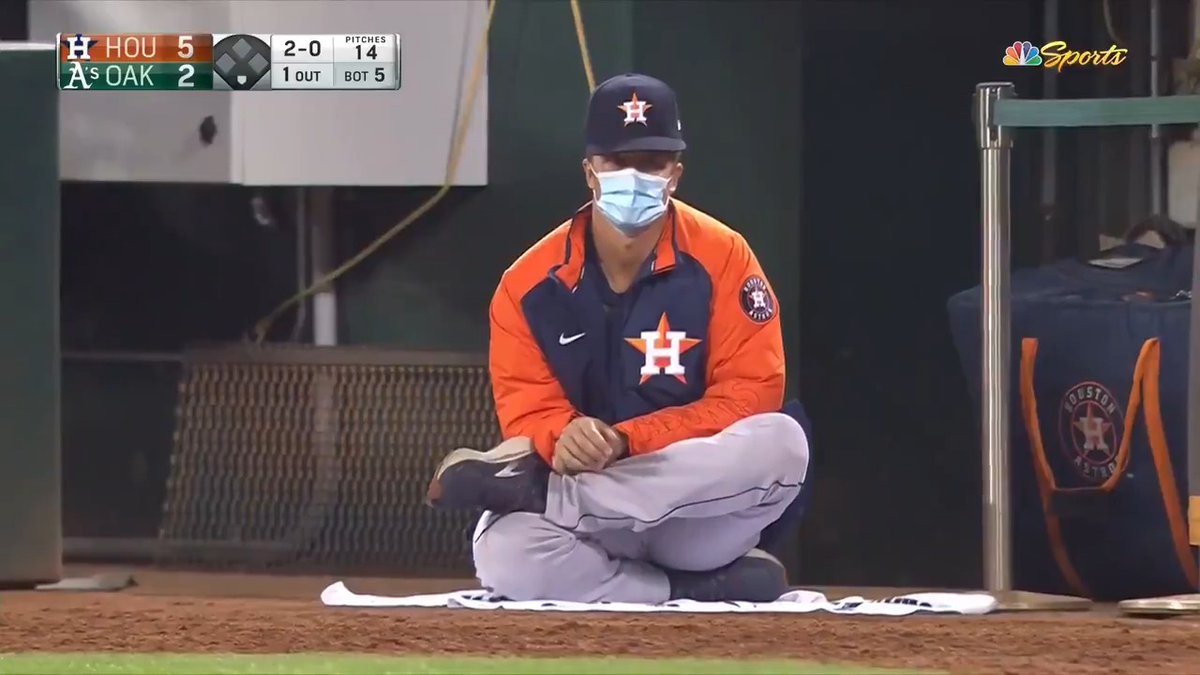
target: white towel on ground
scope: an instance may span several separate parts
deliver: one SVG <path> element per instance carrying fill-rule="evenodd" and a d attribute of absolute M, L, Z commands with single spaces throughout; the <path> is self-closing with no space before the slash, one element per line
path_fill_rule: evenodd
<path fill-rule="evenodd" d="M 823 593 L 794 589 L 771 603 L 731 602 L 705 602 L 678 600 L 657 605 L 632 603 L 586 603 L 555 601 L 512 601 L 497 597 L 484 590 L 471 590 L 446 593 L 394 597 L 356 594 L 340 581 L 329 585 L 320 595 L 322 603 L 330 607 L 385 608 L 441 608 L 491 610 L 648 613 L 659 612 L 684 613 L 807 613 L 821 611 L 844 615 L 903 616 L 924 612 L 947 614 L 976 615 L 986 614 L 996 609 L 998 604 L 994 597 L 985 593 L 955 593 L 941 592 L 917 593 L 873 600 L 852 596 L 831 602 Z"/>

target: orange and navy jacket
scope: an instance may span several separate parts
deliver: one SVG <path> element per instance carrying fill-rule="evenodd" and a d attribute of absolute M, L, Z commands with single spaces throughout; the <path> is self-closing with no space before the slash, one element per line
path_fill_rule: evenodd
<path fill-rule="evenodd" d="M 490 305 L 490 375 L 503 437 L 528 436 L 548 463 L 563 428 L 576 416 L 596 417 L 627 435 L 631 455 L 653 452 L 681 440 L 712 435 L 745 416 L 779 410 L 785 389 L 785 363 L 777 301 L 756 258 L 742 236 L 701 211 L 672 198 L 660 240 L 629 291 L 616 297 L 597 264 L 590 234 L 591 204 L 528 249 L 504 274 Z"/>

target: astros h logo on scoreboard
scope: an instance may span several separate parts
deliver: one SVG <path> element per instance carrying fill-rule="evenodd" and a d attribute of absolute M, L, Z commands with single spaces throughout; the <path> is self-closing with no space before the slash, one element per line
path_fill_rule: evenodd
<path fill-rule="evenodd" d="M 87 36 L 77 33 L 74 37 L 69 40 L 61 40 L 61 45 L 67 49 L 67 60 L 91 60 L 90 50 L 98 41 Z"/>

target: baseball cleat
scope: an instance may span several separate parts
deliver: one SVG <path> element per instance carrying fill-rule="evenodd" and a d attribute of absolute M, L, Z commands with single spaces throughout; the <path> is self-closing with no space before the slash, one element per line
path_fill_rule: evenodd
<path fill-rule="evenodd" d="M 450 452 L 436 470 L 427 490 L 427 503 L 435 508 L 449 510 L 481 509 L 499 513 L 519 511 L 541 513 L 545 511 L 550 468 L 534 451 L 528 438 L 520 437 L 505 441 L 490 451 L 484 452 L 463 448 Z"/>
<path fill-rule="evenodd" d="M 671 587 L 671 600 L 686 599 L 705 602 L 725 602 L 736 601 L 759 602 L 773 602 L 788 591 L 786 570 L 782 563 L 773 556 L 759 549 L 752 549 L 749 553 L 726 566 L 709 572 L 666 571 Z"/>

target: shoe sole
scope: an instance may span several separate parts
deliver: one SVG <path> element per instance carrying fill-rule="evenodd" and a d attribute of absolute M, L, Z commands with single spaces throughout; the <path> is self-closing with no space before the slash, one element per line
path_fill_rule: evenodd
<path fill-rule="evenodd" d="M 790 590 L 791 587 L 790 578 L 788 578 L 787 567 L 774 555 L 762 549 L 754 548 L 749 551 L 745 557 L 767 560 L 777 565 L 782 572 L 785 584 Z"/>
<path fill-rule="evenodd" d="M 786 571 L 786 566 L 776 557 L 763 549 L 753 548 L 742 557 L 747 557 L 766 560 L 770 561 Z"/>
<path fill-rule="evenodd" d="M 778 574 L 778 578 L 770 580 L 773 582 L 778 581 L 779 585 L 771 583 L 771 590 L 761 593 L 755 592 L 753 597 L 749 597 L 745 599 L 756 602 L 774 602 L 790 588 L 786 567 L 778 558 L 763 550 L 755 548 L 748 552 L 744 557 L 769 562 L 776 569 L 772 570 L 771 575 Z"/>
<path fill-rule="evenodd" d="M 449 453 L 439 465 L 427 488 L 426 503 L 431 506 L 438 506 L 444 494 L 442 479 L 445 472 L 454 467 L 466 462 L 479 462 L 491 465 L 508 463 L 528 456 L 533 454 L 533 449 L 527 442 L 521 443 L 514 443 L 510 440 L 502 443 L 489 451 L 479 451 L 467 448 L 460 448 Z"/>

